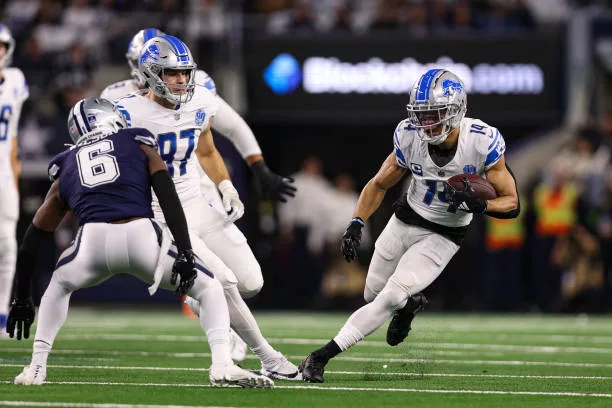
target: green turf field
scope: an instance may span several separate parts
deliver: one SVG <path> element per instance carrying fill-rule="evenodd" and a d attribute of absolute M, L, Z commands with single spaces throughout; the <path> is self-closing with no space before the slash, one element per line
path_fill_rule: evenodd
<path fill-rule="evenodd" d="M 335 359 L 328 365 L 325 384 L 277 381 L 274 389 L 209 388 L 207 368 L 210 364 L 208 348 L 197 321 L 186 319 L 177 312 L 114 311 L 108 312 L 74 309 L 59 336 L 49 360 L 47 383 L 41 387 L 14 386 L 11 380 L 29 360 L 32 341 L 0 340 L 0 406 L 129 408 L 146 406 L 255 407 L 341 407 L 345 408 L 396 407 L 612 407 L 612 317 L 586 317 L 470 315 L 443 315 L 424 312 L 413 322 L 413 331 L 405 343 L 393 349 L 384 342 L 385 327 L 354 348 Z M 297 364 L 312 350 L 323 344 L 336 334 L 348 314 L 276 314 L 258 313 L 257 317 L 263 332 L 275 346 Z M 258 361 L 250 354 L 242 365 L 254 369 L 259 367 Z"/>

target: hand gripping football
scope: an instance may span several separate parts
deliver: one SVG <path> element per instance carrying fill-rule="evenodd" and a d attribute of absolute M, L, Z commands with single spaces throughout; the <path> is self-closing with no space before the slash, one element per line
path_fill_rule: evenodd
<path fill-rule="evenodd" d="M 475 174 L 461 174 L 450 177 L 447 182 L 457 191 L 466 191 L 468 183 L 474 191 L 477 196 L 482 199 L 487 200 L 493 199 L 497 197 L 497 193 L 492 184 L 485 179 Z"/>

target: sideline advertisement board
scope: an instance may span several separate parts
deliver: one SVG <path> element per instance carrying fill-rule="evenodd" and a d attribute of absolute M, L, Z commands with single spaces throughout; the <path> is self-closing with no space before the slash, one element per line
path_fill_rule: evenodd
<path fill-rule="evenodd" d="M 438 67 L 450 69 L 462 79 L 468 91 L 468 115 L 500 123 L 524 122 L 549 124 L 561 118 L 563 92 L 561 51 L 562 43 L 558 37 L 531 37 L 409 38 L 401 39 L 390 37 L 268 37 L 247 39 L 245 45 L 249 114 L 253 120 L 267 122 L 286 122 L 295 120 L 333 122 L 378 122 L 396 119 L 406 113 L 403 109 L 414 81 L 428 69 Z"/>

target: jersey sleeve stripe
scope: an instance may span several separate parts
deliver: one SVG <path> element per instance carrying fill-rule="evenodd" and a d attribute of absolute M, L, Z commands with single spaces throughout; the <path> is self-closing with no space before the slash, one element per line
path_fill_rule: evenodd
<path fill-rule="evenodd" d="M 500 149 L 495 149 L 489 152 L 486 158 L 485 162 L 485 166 L 489 166 L 495 163 L 500 159 L 503 154 L 505 150 L 505 145 L 501 145 Z"/>
<path fill-rule="evenodd" d="M 489 144 L 488 148 L 489 152 L 493 146 L 494 147 L 499 139 L 501 135 L 498 129 L 497 131 L 496 129 L 496 133 L 494 137 L 493 138 L 492 142 Z"/>

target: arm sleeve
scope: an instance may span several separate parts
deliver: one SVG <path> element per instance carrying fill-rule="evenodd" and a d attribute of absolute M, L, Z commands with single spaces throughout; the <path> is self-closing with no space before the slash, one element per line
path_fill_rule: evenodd
<path fill-rule="evenodd" d="M 253 155 L 262 153 L 259 145 L 251 129 L 241 116 L 226 102 L 219 96 L 217 96 L 218 108 L 212 126 L 214 130 L 220 133 L 231 141 L 243 158 Z"/>
<path fill-rule="evenodd" d="M 42 230 L 31 224 L 26 231 L 22 244 L 19 249 L 18 253 L 15 280 L 15 294 L 18 299 L 25 299 L 31 297 L 31 293 L 32 279 L 34 275 L 34 268 L 37 257 L 38 248 L 42 246 L 45 241 L 51 241 L 53 234 L 54 233 Z"/>
<path fill-rule="evenodd" d="M 191 246 L 186 219 L 173 182 L 167 170 L 161 170 L 154 173 L 151 177 L 151 183 L 154 191 L 157 197 L 167 224 L 175 240 L 177 247 L 180 251 L 191 250 Z"/>

